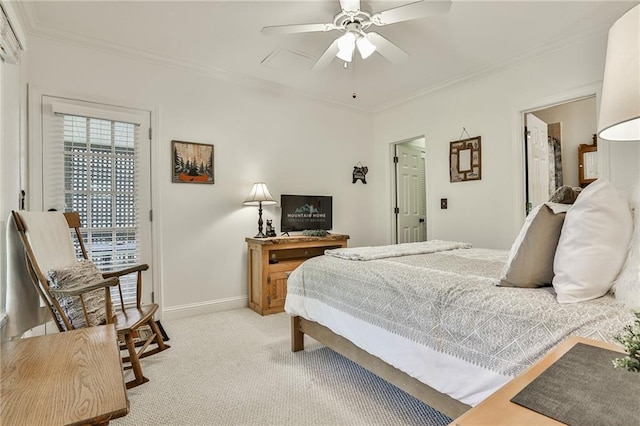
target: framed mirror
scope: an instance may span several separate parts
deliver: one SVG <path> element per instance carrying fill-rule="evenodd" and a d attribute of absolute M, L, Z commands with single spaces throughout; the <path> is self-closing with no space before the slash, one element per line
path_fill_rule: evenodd
<path fill-rule="evenodd" d="M 597 139 L 595 134 L 593 140 L 593 144 L 580 144 L 578 147 L 578 174 L 579 186 L 583 188 L 598 178 L 598 166 Z"/>
<path fill-rule="evenodd" d="M 458 182 L 481 179 L 481 136 L 450 142 L 450 182 Z"/>

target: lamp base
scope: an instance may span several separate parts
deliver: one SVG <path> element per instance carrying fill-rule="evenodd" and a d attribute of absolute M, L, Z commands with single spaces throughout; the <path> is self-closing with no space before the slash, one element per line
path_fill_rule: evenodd
<path fill-rule="evenodd" d="M 263 228 L 262 211 L 263 211 L 262 206 L 262 201 L 259 201 L 259 206 L 258 213 L 259 211 L 258 229 L 258 233 L 253 237 L 256 238 L 266 238 L 266 235 L 262 232 Z"/>

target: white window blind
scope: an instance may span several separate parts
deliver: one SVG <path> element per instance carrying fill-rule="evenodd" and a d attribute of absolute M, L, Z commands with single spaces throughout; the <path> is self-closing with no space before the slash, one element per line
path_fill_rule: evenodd
<path fill-rule="evenodd" d="M 21 47 L 17 37 L 2 6 L 0 4 L 0 59 L 11 64 L 15 64 L 19 61 Z"/>
<path fill-rule="evenodd" d="M 135 123 L 102 118 L 114 114 L 105 114 L 99 118 L 79 114 L 86 111 L 92 115 L 99 115 L 90 109 L 68 108 L 66 113 L 64 107 L 55 106 L 45 129 L 44 139 L 48 145 L 44 159 L 49 172 L 45 174 L 44 190 L 45 208 L 54 208 L 64 211 L 75 211 L 79 213 L 83 230 L 83 237 L 90 259 L 104 272 L 141 263 L 140 248 L 140 213 L 139 206 L 140 184 L 140 151 L 138 142 L 140 125 Z M 125 304 L 135 303 L 136 275 L 120 278 Z M 81 257 L 80 246 L 76 243 L 77 253 Z"/>

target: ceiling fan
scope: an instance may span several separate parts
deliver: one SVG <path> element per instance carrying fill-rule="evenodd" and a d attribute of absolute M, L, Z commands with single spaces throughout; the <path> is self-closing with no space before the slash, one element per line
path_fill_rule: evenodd
<path fill-rule="evenodd" d="M 341 11 L 337 13 L 332 22 L 326 23 L 267 26 L 262 29 L 262 33 L 266 35 L 277 35 L 312 32 L 326 32 L 336 30 L 343 34 L 332 43 L 319 58 L 312 68 L 314 70 L 322 69 L 330 64 L 335 56 L 346 62 L 352 62 L 356 47 L 362 59 L 366 59 L 376 51 L 388 60 L 394 63 L 400 62 L 408 58 L 408 54 L 383 36 L 373 31 L 365 32 L 370 26 L 382 26 L 417 19 L 448 12 L 451 6 L 451 0 L 439 1 L 430 1 L 424 0 L 375 13 L 371 13 L 361 9 L 361 0 L 340 0 Z"/>

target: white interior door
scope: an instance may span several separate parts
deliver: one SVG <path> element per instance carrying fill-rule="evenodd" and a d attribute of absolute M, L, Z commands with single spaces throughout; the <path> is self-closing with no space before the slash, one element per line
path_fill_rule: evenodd
<path fill-rule="evenodd" d="M 528 204 L 527 212 L 536 206 L 544 202 L 548 201 L 550 195 L 549 190 L 550 179 L 549 178 L 549 154 L 548 131 L 548 125 L 543 121 L 534 115 L 530 113 L 526 115 L 527 139 L 528 188 Z"/>
<path fill-rule="evenodd" d="M 397 232 L 397 243 L 417 242 L 426 240 L 426 196 L 424 151 L 408 144 L 396 144 L 396 156 L 398 160 L 396 164 L 397 206 L 396 214 Z"/>

